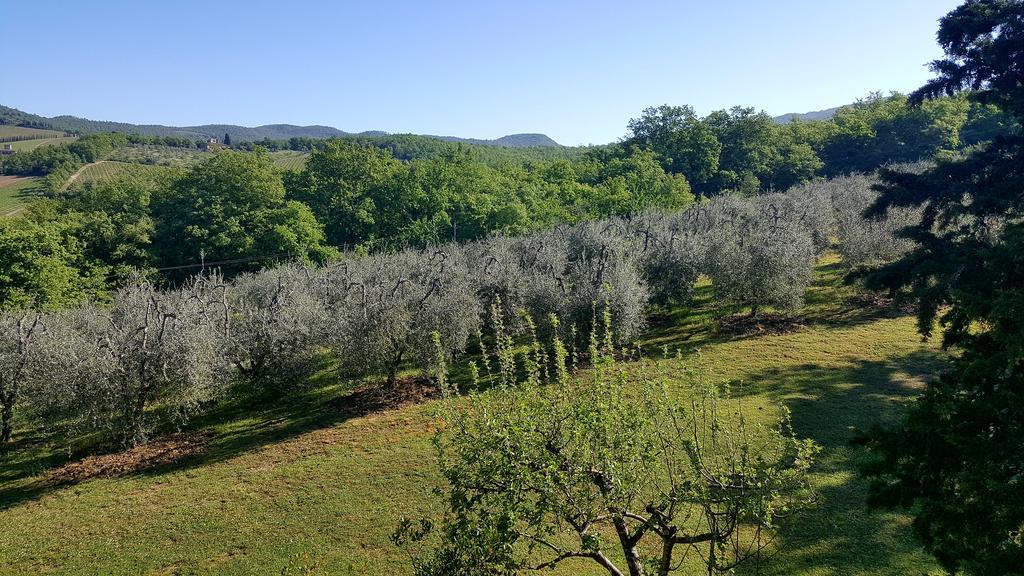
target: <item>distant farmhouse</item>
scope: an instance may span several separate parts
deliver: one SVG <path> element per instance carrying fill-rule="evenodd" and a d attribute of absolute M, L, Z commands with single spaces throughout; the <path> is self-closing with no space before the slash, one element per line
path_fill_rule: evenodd
<path fill-rule="evenodd" d="M 200 143 L 199 148 L 205 151 L 214 151 L 232 147 L 231 146 L 231 142 L 229 134 L 226 133 L 223 141 L 219 141 L 218 138 L 214 137 L 209 138 L 206 142 Z"/>
<path fill-rule="evenodd" d="M 216 137 L 211 137 L 205 142 L 200 145 L 200 149 L 207 151 L 214 151 L 223 148 Z"/>

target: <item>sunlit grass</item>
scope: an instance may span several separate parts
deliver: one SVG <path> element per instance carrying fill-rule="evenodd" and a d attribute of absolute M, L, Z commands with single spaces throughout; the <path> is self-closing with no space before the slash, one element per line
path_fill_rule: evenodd
<path fill-rule="evenodd" d="M 407 560 L 387 540 L 399 519 L 438 513 L 440 503 L 431 491 L 440 486 L 431 441 L 435 425 L 433 402 L 369 415 L 344 407 L 350 385 L 337 383 L 326 370 L 314 388 L 287 401 L 269 404 L 240 400 L 223 405 L 191 425 L 214 436 L 203 455 L 177 465 L 127 477 L 95 480 L 59 488 L 45 485 L 45 469 L 67 459 L 66 451 L 42 445 L 23 446 L 0 458 L 0 573 L 123 574 L 260 574 L 298 573 L 409 574 Z M 730 338 L 716 333 L 714 317 L 739 311 L 713 307 L 709 285 L 701 286 L 693 309 L 662 310 L 642 345 L 653 356 L 663 347 L 684 352 L 683 360 L 659 360 L 660 368 L 671 375 L 699 363 L 715 381 L 730 381 L 745 410 L 768 418 L 780 404 L 790 408 L 797 434 L 813 438 L 824 447 L 813 477 L 822 499 L 816 509 L 783 524 L 776 555 L 760 563 L 761 573 L 805 576 L 939 574 L 937 566 L 912 540 L 906 515 L 868 511 L 864 506 L 865 484 L 856 477 L 853 466 L 862 454 L 848 444 L 855 432 L 877 422 L 892 421 L 944 361 L 935 344 L 919 342 L 912 317 L 890 317 L 844 304 L 854 289 L 841 284 L 841 271 L 833 258 L 820 264 L 804 311 L 808 326 L 788 334 Z M 566 564 L 557 574 L 601 574 L 587 563 Z"/>

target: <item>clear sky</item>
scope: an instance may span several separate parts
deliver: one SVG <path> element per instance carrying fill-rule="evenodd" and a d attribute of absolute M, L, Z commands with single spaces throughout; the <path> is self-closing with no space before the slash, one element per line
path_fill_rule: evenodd
<path fill-rule="evenodd" d="M 935 39 L 938 18 L 960 3 L 956 0 L 789 0 L 563 1 L 553 0 L 397 1 L 102 1 L 0 0 L 0 103 L 46 116 L 69 114 L 95 119 L 178 125 L 225 123 L 253 126 L 267 123 L 325 124 L 349 131 L 378 130 L 486 138 L 521 132 L 543 132 L 564 144 L 606 143 L 624 136 L 626 123 L 648 105 L 691 104 L 701 114 L 735 105 L 755 106 L 774 115 L 822 109 L 851 102 L 873 91 L 911 91 L 930 76 L 925 64 L 941 55 Z"/>

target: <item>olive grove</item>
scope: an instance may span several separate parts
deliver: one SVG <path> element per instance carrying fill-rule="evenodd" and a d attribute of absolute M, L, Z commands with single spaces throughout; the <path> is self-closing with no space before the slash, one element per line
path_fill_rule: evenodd
<path fill-rule="evenodd" d="M 868 222 L 860 214 L 876 197 L 870 176 L 853 176 L 811 182 L 782 193 L 747 198 L 726 195 L 691 204 L 679 212 L 656 211 L 556 227 L 522 236 L 494 236 L 462 244 L 453 243 L 365 255 L 350 252 L 322 265 L 298 261 L 225 279 L 207 272 L 163 289 L 140 276 L 128 282 L 106 302 L 88 303 L 53 312 L 11 311 L 0 317 L 0 408 L 5 443 L 17 428 L 16 406 L 31 405 L 33 416 L 103 431 L 125 444 L 143 443 L 156 430 L 179 424 L 241 383 L 270 394 L 286 394 L 334 359 L 342 376 L 379 376 L 393 386 L 403 370 L 427 370 L 435 359 L 434 333 L 445 357 L 452 360 L 478 339 L 492 307 L 512 337 L 536 331 L 546 338 L 554 333 L 545 321 L 538 327 L 526 318 L 558 318 L 571 345 L 585 351 L 600 306 L 610 315 L 616 344 L 629 343 L 643 331 L 649 304 L 686 305 L 701 278 L 709 278 L 716 297 L 747 307 L 753 316 L 768 307 L 785 312 L 800 307 L 816 259 L 835 242 L 847 265 L 893 260 L 910 246 L 897 232 L 919 217 L 915 210 L 891 210 L 887 218 Z"/>

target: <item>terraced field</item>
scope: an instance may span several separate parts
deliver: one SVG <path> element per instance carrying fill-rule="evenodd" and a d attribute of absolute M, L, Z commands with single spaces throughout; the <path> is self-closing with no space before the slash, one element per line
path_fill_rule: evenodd
<path fill-rule="evenodd" d="M 83 167 L 65 183 L 65 189 L 90 183 L 109 180 L 122 175 L 151 173 L 165 169 L 164 167 L 152 165 L 114 161 L 100 161 Z"/>
<path fill-rule="evenodd" d="M 0 176 L 0 217 L 13 216 L 23 211 L 27 200 L 31 198 L 38 186 L 38 178 L 32 177 Z"/>
<path fill-rule="evenodd" d="M 279 167 L 286 170 L 303 170 L 309 155 L 307 152 L 289 151 L 282 151 L 272 153 L 274 160 L 274 164 Z"/>

